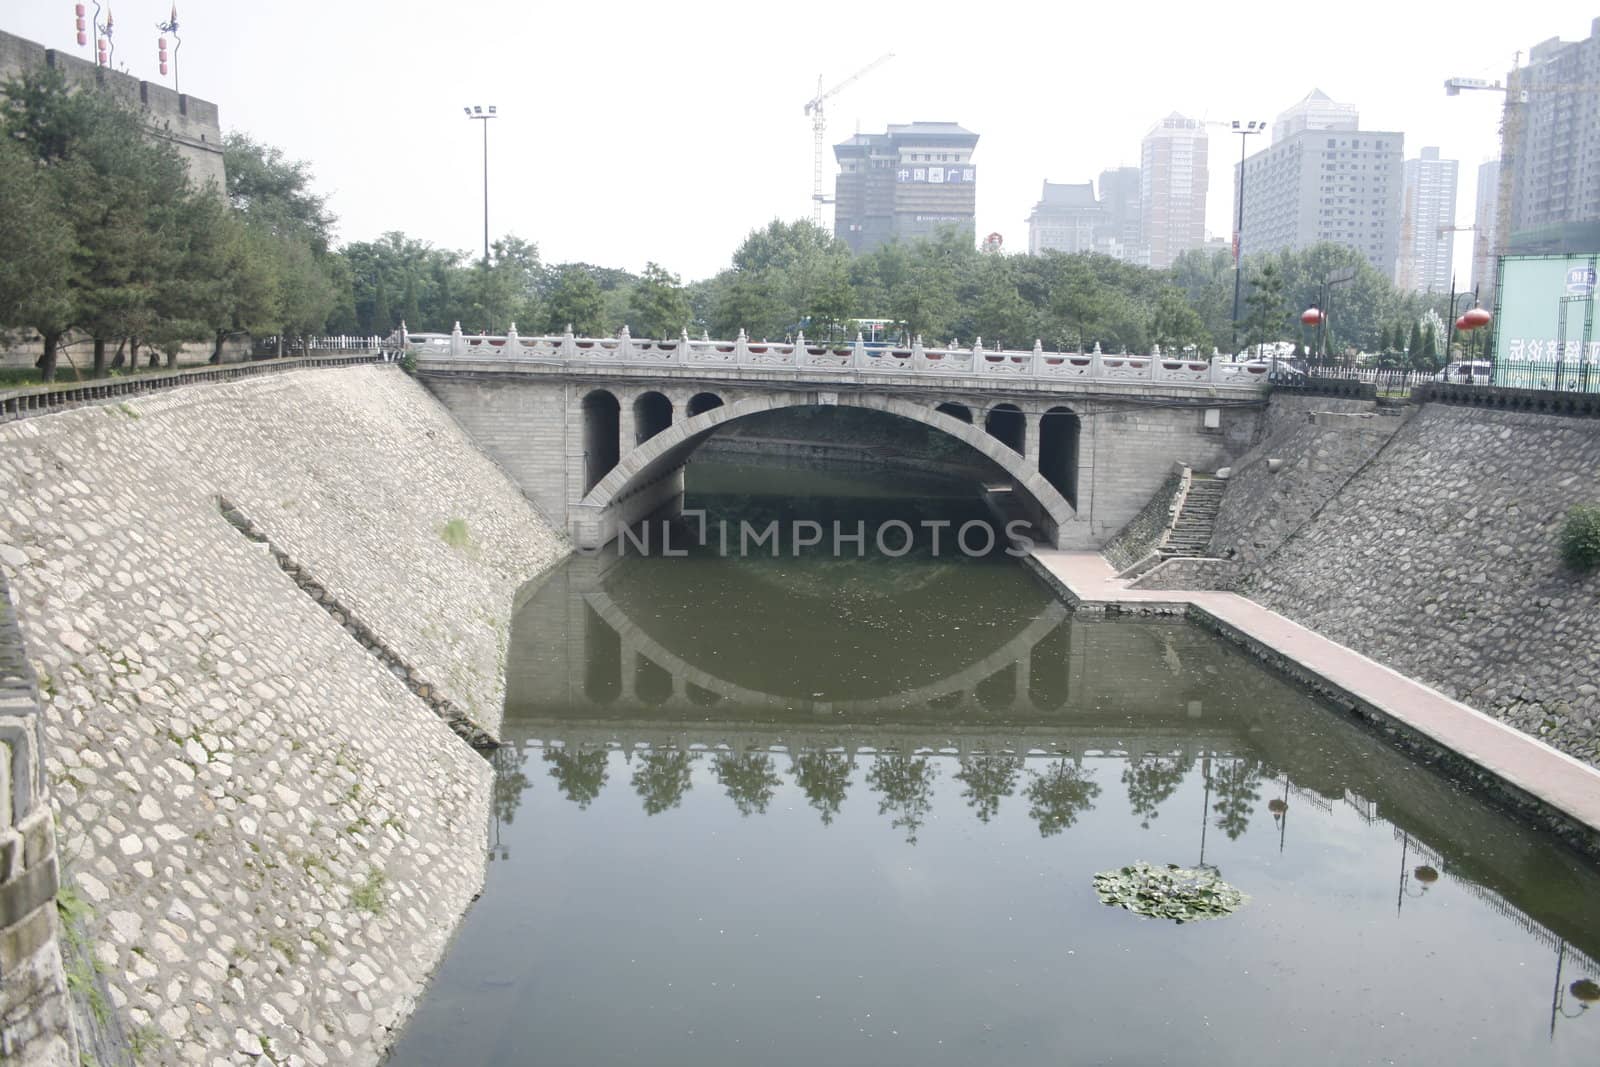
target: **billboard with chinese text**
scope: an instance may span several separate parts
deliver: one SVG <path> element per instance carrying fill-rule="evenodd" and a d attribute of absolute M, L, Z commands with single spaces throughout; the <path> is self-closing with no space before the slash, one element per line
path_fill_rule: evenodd
<path fill-rule="evenodd" d="M 896 171 L 896 183 L 959 184 L 970 184 L 975 182 L 975 167 L 970 164 L 913 164 L 901 163 Z"/>
<path fill-rule="evenodd" d="M 1494 338 L 1494 384 L 1521 388 L 1553 388 L 1600 392 L 1600 312 L 1597 302 L 1597 267 L 1599 253 L 1587 255 L 1504 256 L 1500 263 Z"/>

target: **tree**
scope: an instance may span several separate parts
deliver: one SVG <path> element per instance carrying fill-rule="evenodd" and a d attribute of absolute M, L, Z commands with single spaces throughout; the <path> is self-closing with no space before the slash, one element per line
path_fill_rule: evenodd
<path fill-rule="evenodd" d="M 0 340 L 4 340 L 8 327 L 30 326 L 46 338 L 50 370 L 53 377 L 56 344 L 72 323 L 74 304 L 71 270 L 75 249 L 75 233 L 56 205 L 54 185 L 44 164 L 11 138 L 0 138 L 0 202 L 5 205 L 0 217 L 0 323 Z"/>
<path fill-rule="evenodd" d="M 1100 794 L 1100 786 L 1091 779 L 1089 771 L 1063 757 L 1043 773 L 1033 772 L 1025 793 L 1030 803 L 1029 814 L 1036 822 L 1042 837 L 1050 837 L 1072 826 L 1079 814 L 1092 808 L 1094 799 Z"/>
<path fill-rule="evenodd" d="M 937 767 L 926 757 L 913 757 L 901 754 L 883 754 L 876 757 L 866 776 L 867 784 L 880 793 L 879 815 L 893 814 L 891 825 L 906 832 L 906 843 L 914 845 L 920 828 L 931 809 L 933 794 L 933 783 L 937 776 Z"/>
<path fill-rule="evenodd" d="M 251 223 L 279 237 L 304 240 L 318 256 L 328 252 L 334 218 L 326 207 L 325 199 L 311 191 L 312 175 L 306 162 L 288 160 L 279 148 L 257 143 L 244 133 L 231 132 L 222 139 L 228 199 Z"/>
<path fill-rule="evenodd" d="M 1432 370 L 1437 368 L 1439 364 L 1438 351 L 1438 340 L 1433 326 L 1430 322 L 1423 330 L 1422 337 L 1421 359 L 1418 368 L 1424 370 Z"/>
<path fill-rule="evenodd" d="M 631 779 L 631 784 L 642 799 L 646 814 L 652 816 L 678 807 L 691 786 L 691 764 L 698 754 L 680 749 L 655 749 L 642 755 L 640 762 Z"/>
<path fill-rule="evenodd" d="M 810 804 L 819 811 L 824 826 L 830 824 L 839 811 L 850 784 L 851 765 L 850 758 L 846 753 L 817 749 L 796 754 L 793 759 L 793 773 L 797 784 L 805 794 Z"/>
<path fill-rule="evenodd" d="M 1022 757 L 996 753 L 968 757 L 961 760 L 960 769 L 954 776 L 966 786 L 962 794 L 982 822 L 987 823 L 998 811 L 1000 801 L 1014 793 L 1023 762 Z"/>
<path fill-rule="evenodd" d="M 598 284 L 590 272 L 575 264 L 565 264 L 560 267 L 546 304 L 545 329 L 549 334 L 560 334 L 570 326 L 577 336 L 601 336 L 607 332 L 603 297 Z"/>
<path fill-rule="evenodd" d="M 368 328 L 369 333 L 387 335 L 393 326 L 393 318 L 381 269 L 375 276 L 373 284 L 374 295 L 373 300 L 373 309 Z"/>
<path fill-rule="evenodd" d="M 1259 266 L 1253 278 L 1250 292 L 1246 299 L 1247 315 L 1243 324 L 1247 348 L 1281 338 L 1288 313 L 1283 291 L 1283 278 L 1276 264 L 1268 260 Z"/>
<path fill-rule="evenodd" d="M 1406 350 L 1409 361 L 1414 369 L 1432 369 L 1431 360 L 1424 363 L 1424 341 L 1421 320 L 1415 320 L 1412 324 Z"/>
<path fill-rule="evenodd" d="M 630 308 L 639 336 L 662 338 L 677 336 L 688 327 L 689 306 L 686 294 L 677 275 L 670 273 L 654 262 L 649 262 L 639 284 L 633 293 Z"/>
<path fill-rule="evenodd" d="M 1152 317 L 1150 332 L 1153 341 L 1165 350 L 1180 350 L 1187 345 L 1204 346 L 1209 338 L 1204 321 L 1189 303 L 1181 290 L 1170 286 L 1162 289 Z"/>
<path fill-rule="evenodd" d="M 782 780 L 773 771 L 771 755 L 760 752 L 751 752 L 742 754 L 728 753 L 719 754 L 713 762 L 716 776 L 742 816 L 764 813 Z"/>
<path fill-rule="evenodd" d="M 591 804 L 606 783 L 608 775 L 608 753 L 604 748 L 586 750 L 563 747 L 544 749 L 543 759 L 551 765 L 549 773 L 568 800 L 585 809 Z"/>

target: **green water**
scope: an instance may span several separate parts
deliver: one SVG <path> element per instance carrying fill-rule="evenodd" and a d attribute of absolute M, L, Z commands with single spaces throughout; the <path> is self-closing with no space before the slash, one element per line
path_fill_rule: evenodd
<path fill-rule="evenodd" d="M 1076 620 L 1012 559 L 937 557 L 923 550 L 903 558 L 578 558 L 531 591 L 515 616 L 487 883 L 389 1062 L 393 1065 L 1063 1064 L 1594 1063 L 1600 1055 L 1600 1015 L 1582 999 L 1600 977 L 1600 876 L 1588 865 L 1453 788 L 1209 634 L 1184 624 Z M 968 515 L 968 503 L 903 488 L 807 495 L 805 475 L 723 471 L 691 482 L 691 502 L 718 516 Z M 1252 900 L 1229 918 L 1179 925 L 1102 906 L 1090 885 L 1094 873 L 1139 860 L 1213 867 Z"/>

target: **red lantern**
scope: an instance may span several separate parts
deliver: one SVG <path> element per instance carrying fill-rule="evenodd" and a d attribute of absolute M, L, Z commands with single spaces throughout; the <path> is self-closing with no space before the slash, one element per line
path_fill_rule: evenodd
<path fill-rule="evenodd" d="M 168 72 L 167 63 L 163 61 L 159 65 L 159 71 L 161 75 L 165 76 Z"/>
<path fill-rule="evenodd" d="M 1473 330 L 1486 326 L 1492 321 L 1492 315 L 1485 309 L 1474 307 L 1463 314 L 1460 319 L 1464 329 Z"/>
<path fill-rule="evenodd" d="M 79 46 L 83 46 L 87 44 L 87 36 L 85 32 L 79 31 L 77 34 L 77 43 Z"/>
<path fill-rule="evenodd" d="M 1305 310 L 1300 317 L 1300 321 L 1305 325 L 1314 327 L 1320 325 L 1323 321 L 1325 317 L 1323 312 L 1318 308 L 1314 306 Z"/>
<path fill-rule="evenodd" d="M 1466 321 L 1466 317 L 1463 315 L 1456 320 L 1454 324 L 1454 328 L 1459 331 L 1466 331 L 1470 329 Z"/>
<path fill-rule="evenodd" d="M 77 32 L 81 34 L 86 31 L 86 20 L 82 17 L 78 17 L 75 21 L 75 27 Z"/>

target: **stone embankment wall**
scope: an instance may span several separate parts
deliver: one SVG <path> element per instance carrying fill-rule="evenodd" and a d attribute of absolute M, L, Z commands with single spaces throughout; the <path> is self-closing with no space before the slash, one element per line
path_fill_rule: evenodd
<path fill-rule="evenodd" d="M 1313 472 L 1291 496 L 1297 507 L 1320 504 L 1296 531 L 1272 530 L 1263 541 L 1283 540 L 1238 586 L 1245 596 L 1592 763 L 1600 761 L 1600 573 L 1577 575 L 1560 562 L 1558 533 L 1572 505 L 1600 502 L 1600 421 L 1427 404 L 1409 416 L 1383 444 L 1379 434 L 1322 424 L 1273 444 L 1285 462 L 1276 478 L 1298 467 Z M 1228 489 L 1235 515 L 1268 514 L 1279 494 L 1250 494 L 1244 481 Z M 1241 465 L 1247 469 L 1266 454 L 1260 448 Z M 1349 470 L 1335 496 L 1332 486 Z"/>
<path fill-rule="evenodd" d="M 1333 497 L 1392 436 L 1411 409 L 1379 409 L 1375 402 L 1275 395 L 1262 422 L 1263 435 L 1254 448 L 1234 465 L 1215 521 L 1209 556 L 1249 566 L 1268 556 Z"/>
<path fill-rule="evenodd" d="M 1169 531 L 1177 515 L 1182 495 L 1187 485 L 1185 469 L 1179 464 L 1136 516 L 1108 542 L 1102 553 L 1119 572 L 1134 565 L 1154 551 Z"/>
<path fill-rule="evenodd" d="M 268 545 L 278 548 L 399 658 L 492 733 L 504 693 L 501 662 L 515 589 L 564 554 L 565 546 L 421 388 L 394 367 L 364 366 L 189 388 L 0 426 L 0 552 L 42 698 L 63 880 L 87 906 L 78 931 L 113 1019 L 141 1063 L 299 1062 L 317 1065 L 377 1062 L 441 954 L 455 921 L 481 885 L 491 770 L 408 685 L 281 567 Z M 218 510 L 224 496 L 267 542 L 250 539 Z"/>
<path fill-rule="evenodd" d="M 0 1062 L 28 1067 L 60 1064 L 75 1067 L 77 1055 L 70 1023 L 66 973 L 59 945 L 56 900 L 59 876 L 53 817 L 44 768 L 44 738 L 32 671 L 27 664 L 22 637 L 16 624 L 5 577 L 0 572 Z"/>

